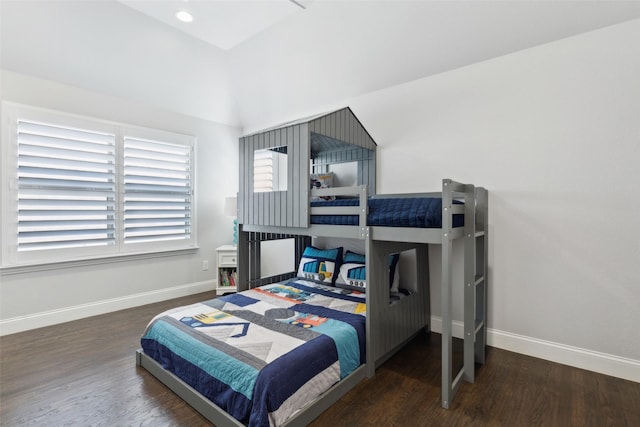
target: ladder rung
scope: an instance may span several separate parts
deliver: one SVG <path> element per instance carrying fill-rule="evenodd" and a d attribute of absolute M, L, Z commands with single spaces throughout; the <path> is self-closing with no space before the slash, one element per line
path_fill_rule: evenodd
<path fill-rule="evenodd" d="M 484 321 L 480 320 L 476 320 L 475 325 L 475 334 L 477 334 L 484 326 Z"/>
<path fill-rule="evenodd" d="M 474 282 L 476 286 L 483 282 L 484 280 L 484 275 L 478 275 L 474 277 Z"/>
<path fill-rule="evenodd" d="M 476 231 L 475 234 L 476 239 L 477 237 L 481 237 L 485 235 L 485 231 L 479 230 L 481 231 Z"/>

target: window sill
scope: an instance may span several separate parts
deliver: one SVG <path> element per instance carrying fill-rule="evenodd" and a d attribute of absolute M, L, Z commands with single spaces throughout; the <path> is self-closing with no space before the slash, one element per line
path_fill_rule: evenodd
<path fill-rule="evenodd" d="M 200 247 L 191 247 L 191 248 L 167 250 L 168 251 L 125 254 L 87 259 L 82 259 L 57 262 L 42 263 L 26 265 L 6 266 L 0 267 L 0 276 L 2 276 L 60 269 L 74 268 L 87 266 L 107 264 L 140 260 L 169 257 L 192 254 L 198 251 Z"/>

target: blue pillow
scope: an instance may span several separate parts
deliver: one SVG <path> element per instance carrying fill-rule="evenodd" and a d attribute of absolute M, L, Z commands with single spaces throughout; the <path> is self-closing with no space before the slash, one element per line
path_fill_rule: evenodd
<path fill-rule="evenodd" d="M 331 249 L 319 249 L 312 246 L 307 246 L 304 251 L 299 265 L 297 277 L 318 282 L 324 284 L 331 285 L 335 284 L 337 267 L 341 264 L 343 248 L 342 247 Z"/>

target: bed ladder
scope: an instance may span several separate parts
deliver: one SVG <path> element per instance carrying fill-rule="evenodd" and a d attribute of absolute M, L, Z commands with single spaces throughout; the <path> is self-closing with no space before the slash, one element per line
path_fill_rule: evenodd
<path fill-rule="evenodd" d="M 475 382 L 475 363 L 485 363 L 487 284 L 487 242 L 488 195 L 486 189 L 445 179 L 443 183 L 442 202 L 442 293 L 441 297 L 442 317 L 442 408 L 449 408 L 452 400 L 462 380 L 469 382 Z M 458 236 L 459 230 L 453 227 L 453 216 L 461 213 L 465 214 L 464 236 L 464 346 L 463 367 L 454 377 L 452 369 L 452 279 L 452 254 L 453 242 Z M 453 199 L 460 199 L 459 194 L 464 196 L 464 205 L 454 204 Z"/>

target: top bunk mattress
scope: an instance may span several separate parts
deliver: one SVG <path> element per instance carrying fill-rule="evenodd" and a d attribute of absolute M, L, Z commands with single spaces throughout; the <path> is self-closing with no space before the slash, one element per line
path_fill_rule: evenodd
<path fill-rule="evenodd" d="M 422 228 L 442 228 L 442 198 L 419 197 L 411 198 L 396 198 L 373 198 L 368 200 L 369 211 L 367 225 L 372 226 Z M 358 215 L 311 215 L 311 224 L 337 225 L 358 225 Z M 358 206 L 359 199 L 337 199 L 332 201 L 321 200 L 311 202 L 311 207 L 352 206 Z M 464 215 L 456 213 L 453 217 L 453 227 L 460 227 L 464 225 Z M 454 201 L 457 205 L 462 202 Z"/>

